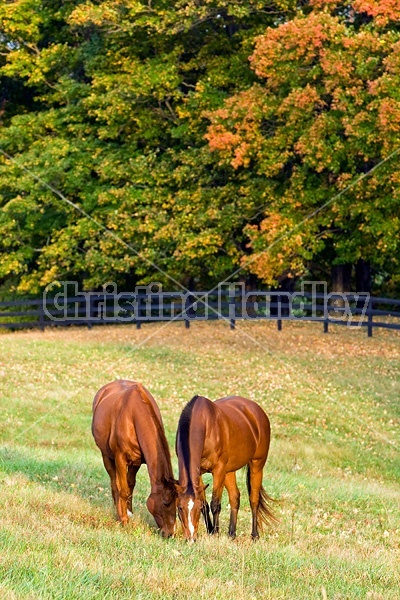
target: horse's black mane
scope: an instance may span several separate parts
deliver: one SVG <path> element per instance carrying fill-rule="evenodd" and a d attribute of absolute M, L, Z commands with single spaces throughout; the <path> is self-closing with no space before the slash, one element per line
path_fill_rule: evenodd
<path fill-rule="evenodd" d="M 191 420 L 193 408 L 196 401 L 199 397 L 198 395 L 195 395 L 186 405 L 183 410 L 180 417 L 178 427 L 179 431 L 185 431 L 188 435 L 188 432 Z"/>
<path fill-rule="evenodd" d="M 189 434 L 192 414 L 195 403 L 199 396 L 195 395 L 185 406 L 181 414 L 178 425 L 178 432 L 180 445 L 183 457 L 183 460 L 188 477 L 188 494 L 194 494 L 193 483 L 190 476 L 190 455 Z"/>

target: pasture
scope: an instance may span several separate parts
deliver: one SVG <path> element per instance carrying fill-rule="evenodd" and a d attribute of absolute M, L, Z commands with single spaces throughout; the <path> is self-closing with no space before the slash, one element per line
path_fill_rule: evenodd
<path fill-rule="evenodd" d="M 300 323 L 286 324 L 279 334 L 272 323 L 240 323 L 234 332 L 222 322 L 196 323 L 187 331 L 183 323 L 145 325 L 140 331 L 131 326 L 58 329 L 0 334 L 0 596 L 6 600 L 63 599 L 258 599 L 345 599 L 394 600 L 400 598 L 400 402 L 400 334 L 379 330 L 369 340 L 363 331 L 336 327 L 325 336 L 318 325 Z M 162 540 L 144 504 L 150 488 L 145 465 L 140 469 L 133 499 L 133 518 L 124 530 L 114 519 L 108 477 L 90 432 L 92 398 L 102 385 L 118 377 L 139 380 L 152 392 L 161 410 L 172 455 L 175 477 L 178 471 L 174 448 L 176 426 L 183 406 L 196 393 L 215 399 L 232 393 L 247 396 L 260 404 L 271 418 L 272 442 L 262 481 L 267 493 L 281 501 L 275 508 L 281 524 L 264 532 L 257 544 L 250 541 L 251 519 L 243 471 L 237 474 L 242 494 L 236 541 L 227 539 L 229 510 L 223 494 L 220 537 L 208 536 L 202 523 L 197 544 L 186 544 L 179 523 L 175 539 Z"/>

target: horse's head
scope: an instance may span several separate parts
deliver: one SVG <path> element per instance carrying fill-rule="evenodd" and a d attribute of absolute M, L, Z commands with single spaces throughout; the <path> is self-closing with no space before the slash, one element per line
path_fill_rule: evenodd
<path fill-rule="evenodd" d="M 163 537 L 170 537 L 175 533 L 176 515 L 176 495 L 175 482 L 169 480 L 165 480 L 164 485 L 159 487 L 156 491 L 152 491 L 147 500 L 147 507 L 149 511 L 153 516 L 160 530 Z"/>
<path fill-rule="evenodd" d="M 196 541 L 200 516 L 204 503 L 204 490 L 206 486 L 201 486 L 193 492 L 191 493 L 183 489 L 181 485 L 176 485 L 177 493 L 178 491 L 177 504 L 178 516 L 182 524 L 183 532 L 186 540 L 192 542 Z"/>

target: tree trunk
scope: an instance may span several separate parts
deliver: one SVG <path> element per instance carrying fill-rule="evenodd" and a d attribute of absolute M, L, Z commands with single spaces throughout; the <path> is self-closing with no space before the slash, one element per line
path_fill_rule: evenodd
<path fill-rule="evenodd" d="M 332 281 L 332 292 L 345 293 L 351 291 L 351 282 L 352 264 L 341 264 L 339 265 L 334 265 L 332 268 L 332 275 L 331 273 Z"/>
<path fill-rule="evenodd" d="M 360 258 L 356 264 L 355 268 L 356 276 L 356 291 L 359 292 L 371 293 L 371 269 L 370 262 Z"/>
<path fill-rule="evenodd" d="M 279 295 L 274 298 L 274 302 L 275 302 L 279 305 L 275 307 L 271 307 L 270 314 L 274 316 L 278 316 L 280 312 L 280 316 L 289 316 L 289 303 L 287 295 Z M 294 293 L 296 280 L 293 278 L 286 277 L 280 281 L 278 288 L 275 288 L 271 291 L 278 291 Z"/>
<path fill-rule="evenodd" d="M 332 277 L 332 292 L 340 294 L 350 292 L 351 288 L 351 282 L 352 264 L 341 264 L 339 265 L 334 265 L 332 268 L 331 279 Z M 339 296 L 333 298 L 331 301 L 331 305 L 338 309 L 346 307 L 344 299 Z M 336 319 L 343 316 L 343 311 L 338 311 L 330 314 Z"/>
<path fill-rule="evenodd" d="M 370 262 L 360 258 L 356 264 L 355 270 L 356 272 L 356 292 L 367 294 L 371 294 L 371 267 Z M 357 301 L 356 305 L 358 309 L 364 309 L 365 305 L 365 298 L 361 298 L 361 299 Z"/>

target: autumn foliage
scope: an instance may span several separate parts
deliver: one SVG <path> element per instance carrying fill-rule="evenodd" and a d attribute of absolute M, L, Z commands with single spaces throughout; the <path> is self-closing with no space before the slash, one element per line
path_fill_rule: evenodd
<path fill-rule="evenodd" d="M 310 3 L 312 8 L 258 37 L 249 62 L 259 79 L 251 88 L 228 99 L 222 108 L 208 115 L 211 121 L 207 137 L 211 149 L 218 152 L 221 162 L 230 164 L 237 170 L 245 170 L 264 177 L 268 191 L 263 220 L 246 228 L 254 255 L 242 258 L 242 264 L 270 284 L 286 276 L 294 277 L 319 268 L 327 261 L 337 264 L 351 264 L 363 259 L 383 268 L 389 264 L 399 266 L 399 218 L 400 194 L 398 184 L 399 159 L 396 153 L 400 146 L 400 102 L 399 87 L 400 65 L 400 30 L 396 27 L 400 2 L 315 2 Z M 325 202 L 327 207 L 308 219 Z"/>
<path fill-rule="evenodd" d="M 400 3 L 393 0 L 344 2 L 327 0 L 261 2 L 254 0 L 224 2 L 184 0 L 171 4 L 162 0 L 87 0 L 18 0 L 0 4 L 0 147 L 6 154 L 0 154 L 0 292 L 36 293 L 54 280 L 77 279 L 86 289 L 96 289 L 109 279 L 125 287 L 156 280 L 175 288 L 178 282 L 194 288 L 212 286 L 238 270 L 237 277 L 274 284 L 301 276 L 328 278 L 333 265 L 354 264 L 361 260 L 372 265 L 379 279 L 399 283 L 399 215 L 400 79 Z M 75 204 L 82 213 L 43 185 L 43 180 Z"/>

